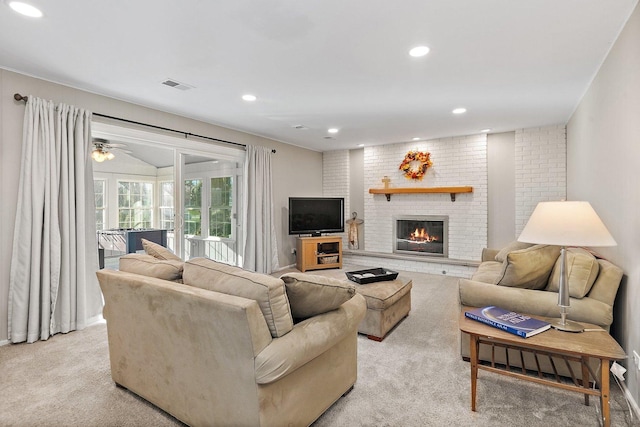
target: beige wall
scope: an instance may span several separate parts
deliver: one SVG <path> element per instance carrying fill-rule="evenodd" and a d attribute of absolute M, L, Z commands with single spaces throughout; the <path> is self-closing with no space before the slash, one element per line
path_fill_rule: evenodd
<path fill-rule="evenodd" d="M 13 94 L 31 95 L 88 109 L 94 112 L 235 142 L 274 148 L 278 151 L 273 157 L 274 210 L 278 237 L 278 254 L 280 265 L 287 265 L 293 262 L 291 238 L 287 235 L 286 207 L 289 195 L 305 193 L 320 194 L 322 190 L 322 153 L 312 151 L 249 134 L 232 130 L 125 102 L 37 79 L 9 71 L 0 69 L 0 189 L 2 196 L 2 207 L 0 221 L 0 343 L 7 339 L 8 292 L 11 257 L 19 178 L 22 126 L 24 114 L 24 102 L 13 101 Z"/>
<path fill-rule="evenodd" d="M 504 132 L 506 133 L 492 134 L 488 135 L 487 144 L 488 180 L 488 247 L 493 248 L 501 248 L 516 239 L 515 228 L 515 136 L 515 132 Z"/>
<path fill-rule="evenodd" d="M 618 243 L 617 247 L 600 249 L 602 254 L 624 269 L 625 275 L 614 308 L 614 318 L 613 333 L 630 357 L 623 363 L 628 369 L 626 384 L 635 400 L 639 403 L 640 373 L 637 367 L 633 367 L 632 351 L 640 352 L 640 214 L 640 192 L 638 188 L 640 175 L 640 6 L 637 6 L 588 90 L 567 125 L 568 198 L 572 200 L 588 200 L 601 217 Z"/>

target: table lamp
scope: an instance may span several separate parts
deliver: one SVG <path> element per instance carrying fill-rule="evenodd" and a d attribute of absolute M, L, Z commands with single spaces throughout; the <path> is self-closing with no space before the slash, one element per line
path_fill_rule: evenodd
<path fill-rule="evenodd" d="M 536 207 L 519 237 L 518 241 L 527 243 L 555 245 L 561 246 L 561 258 L 558 303 L 560 310 L 560 319 L 550 322 L 554 328 L 565 331 L 578 332 L 584 330 L 581 324 L 566 319 L 567 313 L 570 306 L 569 286 L 566 268 L 566 246 L 582 246 L 591 247 L 616 246 L 615 241 L 588 201 L 552 201 L 550 202 L 540 202 Z"/>

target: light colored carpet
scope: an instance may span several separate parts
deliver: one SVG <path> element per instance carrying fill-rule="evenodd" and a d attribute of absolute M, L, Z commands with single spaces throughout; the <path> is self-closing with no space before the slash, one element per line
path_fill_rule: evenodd
<path fill-rule="evenodd" d="M 598 426 L 597 399 L 593 398 L 591 406 L 584 406 L 582 395 L 482 372 L 479 377 L 477 412 L 470 411 L 470 365 L 459 358 L 457 278 L 417 273 L 407 273 L 413 279 L 412 312 L 380 343 L 358 336 L 358 380 L 352 392 L 340 400 L 314 423 L 314 427 L 333 426 L 489 426 L 502 425 L 530 427 L 555 425 L 562 426 Z M 83 330 L 56 336 L 45 342 L 0 346 L 0 426 L 173 426 L 182 424 L 126 390 L 115 386 L 110 377 L 105 324 L 99 324 Z M 612 381 L 611 426 L 640 425 L 628 419 L 627 406 L 619 389 Z M 345 266 L 344 270 L 329 270 L 316 273 L 343 278 L 345 271 L 360 269 L 356 266 Z"/>

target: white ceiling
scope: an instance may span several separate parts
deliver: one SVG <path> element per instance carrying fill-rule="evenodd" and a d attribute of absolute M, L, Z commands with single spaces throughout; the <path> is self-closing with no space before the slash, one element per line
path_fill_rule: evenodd
<path fill-rule="evenodd" d="M 372 145 L 477 133 L 488 127 L 494 132 L 566 123 L 593 78 L 638 0 L 225 0 L 217 1 L 189 0 L 29 1 L 46 14 L 38 20 L 14 14 L 3 0 L 0 4 L 0 67 L 112 97 L 320 151 L 357 148 L 358 144 Z M 428 45 L 432 51 L 423 58 L 411 58 L 407 51 L 417 45 Z M 170 78 L 195 87 L 185 92 L 160 84 Z M 259 99 L 251 104 L 240 99 L 245 92 L 255 94 Z M 332 139 L 326 139 L 329 126 L 341 129 Z M 453 116 L 451 110 L 463 106 L 468 113 Z M 305 131 L 292 128 L 303 124 Z"/>

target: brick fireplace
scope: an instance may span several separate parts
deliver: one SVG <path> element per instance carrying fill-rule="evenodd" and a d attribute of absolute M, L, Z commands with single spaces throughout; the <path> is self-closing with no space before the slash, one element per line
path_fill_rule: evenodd
<path fill-rule="evenodd" d="M 323 152 L 323 195 L 336 197 L 344 195 L 346 206 L 350 206 L 349 197 L 361 198 L 356 192 L 361 180 L 364 194 L 364 206 L 358 206 L 358 217 L 364 220 L 360 234 L 361 242 L 360 249 L 346 255 L 345 261 L 360 265 L 440 274 L 445 273 L 469 278 L 478 265 L 464 264 L 466 260 L 477 262 L 490 239 L 489 213 L 493 208 L 494 218 L 500 218 L 501 207 L 494 204 L 490 208 L 488 198 L 489 166 L 495 169 L 493 180 L 502 179 L 503 168 L 498 157 L 489 160 L 486 134 L 435 139 L 426 141 L 368 146 L 360 153 L 359 149 Z M 515 171 L 515 202 L 503 200 L 499 203 L 515 204 L 515 237 L 519 234 L 538 201 L 566 198 L 566 172 L 565 165 L 566 145 L 565 126 L 557 126 L 515 130 L 514 165 Z M 420 257 L 402 253 L 393 253 L 394 231 L 393 218 L 405 215 L 442 215 L 448 217 L 448 257 L 425 256 Z M 386 176 L 390 177 L 389 187 L 426 187 L 473 186 L 473 193 L 459 195 L 454 203 L 447 194 L 394 194 L 389 202 L 383 194 L 369 194 L 368 189 L 381 188 L 386 184 L 382 180 Z M 422 180 L 408 180 L 398 171 L 398 166 L 409 150 L 429 151 L 434 163 Z M 505 144 L 497 139 L 497 146 Z M 347 214 L 355 209 L 346 208 Z M 494 229 L 501 226 L 496 222 Z"/>
<path fill-rule="evenodd" d="M 393 248 L 394 253 L 429 256 L 444 257 L 448 257 L 448 216 L 422 215 L 424 216 L 406 216 L 394 217 L 393 222 L 394 231 Z"/>

